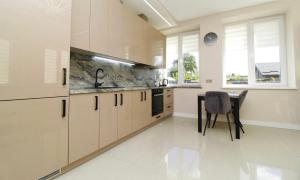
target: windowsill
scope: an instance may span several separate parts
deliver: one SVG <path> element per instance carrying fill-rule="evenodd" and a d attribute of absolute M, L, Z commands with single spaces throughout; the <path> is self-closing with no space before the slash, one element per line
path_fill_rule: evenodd
<path fill-rule="evenodd" d="M 298 87 L 267 87 L 263 86 L 265 87 L 254 86 L 250 87 L 252 86 L 223 86 L 222 90 L 223 89 L 244 89 L 259 90 L 298 90 Z"/>
<path fill-rule="evenodd" d="M 181 88 L 200 88 L 200 89 L 203 87 L 199 84 L 172 84 L 168 85 L 168 87 Z"/>

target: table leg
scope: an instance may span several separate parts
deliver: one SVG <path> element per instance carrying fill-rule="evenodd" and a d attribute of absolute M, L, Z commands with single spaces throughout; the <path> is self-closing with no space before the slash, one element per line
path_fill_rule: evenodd
<path fill-rule="evenodd" d="M 240 122 L 239 107 L 239 101 L 237 98 L 234 102 L 234 110 L 233 108 L 234 113 L 235 125 L 236 139 L 240 139 Z"/>
<path fill-rule="evenodd" d="M 198 97 L 198 132 L 201 133 L 202 133 L 202 101 L 200 97 Z"/>

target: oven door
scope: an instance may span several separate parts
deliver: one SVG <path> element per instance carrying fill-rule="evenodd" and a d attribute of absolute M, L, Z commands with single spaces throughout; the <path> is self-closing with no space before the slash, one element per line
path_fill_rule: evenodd
<path fill-rule="evenodd" d="M 152 97 L 152 116 L 153 116 L 163 113 L 163 108 L 164 107 L 163 103 L 164 105 L 163 100 L 163 94 L 154 94 Z"/>

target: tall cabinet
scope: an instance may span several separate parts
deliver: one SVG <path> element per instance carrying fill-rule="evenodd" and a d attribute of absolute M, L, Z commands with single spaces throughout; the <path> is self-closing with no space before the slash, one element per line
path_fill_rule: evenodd
<path fill-rule="evenodd" d="M 57 173 L 60 168 L 66 166 L 68 161 L 68 126 L 69 64 L 70 48 L 71 14 L 71 0 L 62 0 L 58 3 L 51 1 L 23 0 L 11 0 L 0 3 L 0 79 L 0 180 L 37 179 L 52 173 Z"/>
<path fill-rule="evenodd" d="M 50 3 L 47 1 L 25 0 L 11 0 L 0 3 L 0 25 L 1 23 L 0 33 L 0 100 L 35 98 L 59 96 L 67 96 L 69 92 L 68 83 L 70 41 L 71 0 L 61 0 L 61 3 Z"/>

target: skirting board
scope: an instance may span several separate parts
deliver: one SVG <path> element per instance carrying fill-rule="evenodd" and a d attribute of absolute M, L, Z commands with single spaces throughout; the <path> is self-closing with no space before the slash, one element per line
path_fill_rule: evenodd
<path fill-rule="evenodd" d="M 267 127 L 278 128 L 287 129 L 296 130 L 300 130 L 300 125 L 289 123 L 270 122 L 255 121 L 251 120 L 245 120 L 243 119 L 241 120 L 243 124 L 248 125 L 260 126 Z M 173 116 L 178 117 L 188 118 L 197 119 L 197 114 L 181 113 L 175 112 L 174 111 Z M 206 117 L 203 117 L 203 119 L 206 119 Z"/>

